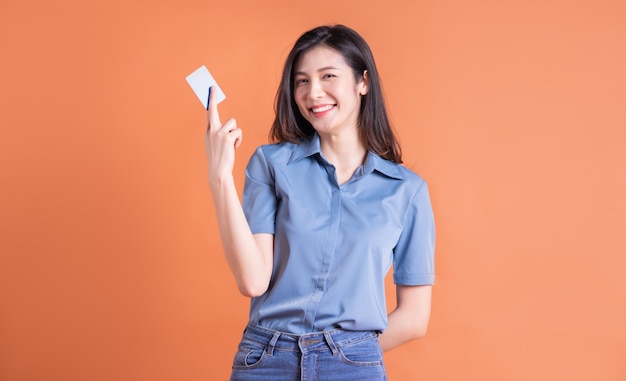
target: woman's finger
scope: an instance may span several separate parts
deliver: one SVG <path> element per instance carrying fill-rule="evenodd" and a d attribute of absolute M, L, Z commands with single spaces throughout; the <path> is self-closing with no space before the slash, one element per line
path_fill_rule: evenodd
<path fill-rule="evenodd" d="M 236 136 L 234 144 L 235 149 L 239 147 L 240 146 L 242 142 L 243 136 L 242 130 L 240 128 L 237 128 L 231 132 Z"/>
<path fill-rule="evenodd" d="M 210 87 L 209 90 L 208 104 L 207 117 L 208 124 L 207 129 L 216 130 L 221 128 L 221 124 L 218 110 L 214 87 Z"/>
<path fill-rule="evenodd" d="M 232 142 L 234 148 L 238 148 L 241 144 L 242 138 L 243 133 L 241 129 L 237 127 L 236 120 L 233 118 L 231 118 L 222 125 L 222 126 L 216 133 L 223 136 L 227 138 L 229 142 Z"/>

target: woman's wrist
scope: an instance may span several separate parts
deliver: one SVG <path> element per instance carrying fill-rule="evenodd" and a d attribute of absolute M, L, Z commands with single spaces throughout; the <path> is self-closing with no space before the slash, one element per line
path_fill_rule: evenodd
<path fill-rule="evenodd" d="M 223 173 L 219 174 L 209 174 L 209 185 L 212 191 L 218 190 L 222 188 L 227 185 L 234 184 L 234 178 L 232 173 Z"/>

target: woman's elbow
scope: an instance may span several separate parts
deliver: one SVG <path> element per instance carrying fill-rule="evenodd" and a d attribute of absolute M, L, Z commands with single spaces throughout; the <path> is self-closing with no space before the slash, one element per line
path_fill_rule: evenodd
<path fill-rule="evenodd" d="M 268 288 L 267 284 L 263 285 L 259 284 L 258 285 L 250 284 L 238 284 L 238 288 L 240 293 L 244 296 L 252 298 L 257 297 L 262 295 L 266 292 Z"/>
<path fill-rule="evenodd" d="M 418 339 L 422 338 L 426 335 L 428 328 L 428 324 L 426 323 L 427 324 L 421 323 L 423 324 L 416 324 L 416 325 L 413 330 L 412 335 L 414 339 Z"/>
<path fill-rule="evenodd" d="M 407 336 L 411 339 L 409 340 L 414 340 L 422 338 L 426 335 L 428 328 L 428 321 L 422 321 L 416 320 L 411 323 L 407 329 Z"/>

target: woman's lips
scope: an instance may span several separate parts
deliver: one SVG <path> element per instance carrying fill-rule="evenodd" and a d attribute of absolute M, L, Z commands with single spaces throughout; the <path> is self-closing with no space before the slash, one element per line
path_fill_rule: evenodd
<path fill-rule="evenodd" d="M 326 105 L 323 105 L 315 106 L 310 109 L 312 113 L 316 116 L 321 116 L 333 109 L 336 105 L 330 104 Z"/>

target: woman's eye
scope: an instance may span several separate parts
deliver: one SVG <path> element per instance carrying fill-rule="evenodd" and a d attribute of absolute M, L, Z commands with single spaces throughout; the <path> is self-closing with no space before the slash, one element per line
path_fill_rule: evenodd
<path fill-rule="evenodd" d="M 337 77 L 333 74 L 326 74 L 322 77 L 324 78 L 328 78 Z"/>
<path fill-rule="evenodd" d="M 296 85 L 305 84 L 303 83 L 309 82 L 305 79 L 301 78 L 300 79 L 296 79 L 295 82 Z"/>

